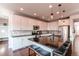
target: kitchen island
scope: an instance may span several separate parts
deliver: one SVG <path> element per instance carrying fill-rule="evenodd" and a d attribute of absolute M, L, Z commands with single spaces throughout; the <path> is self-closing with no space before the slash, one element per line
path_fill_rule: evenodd
<path fill-rule="evenodd" d="M 30 40 L 31 42 L 33 42 L 34 45 L 36 45 L 37 47 L 40 47 L 40 49 L 45 50 L 45 51 L 49 51 L 51 55 L 50 56 L 53 56 L 53 53 L 52 53 L 54 50 L 58 49 L 59 47 L 57 46 L 57 44 L 53 44 L 57 42 L 55 40 L 58 40 L 58 39 L 56 39 L 54 40 L 54 37 L 53 34 L 43 34 L 43 35 L 38 35 L 39 38 L 29 38 L 28 40 Z M 60 37 L 60 35 L 56 35 L 56 36 Z M 33 49 L 32 47 L 31 49 Z M 42 55 L 42 54 L 39 54 Z M 36 51 L 36 50 L 35 50 Z M 41 52 L 40 52 L 41 53 Z M 49 56 L 49 55 L 48 56 Z"/>

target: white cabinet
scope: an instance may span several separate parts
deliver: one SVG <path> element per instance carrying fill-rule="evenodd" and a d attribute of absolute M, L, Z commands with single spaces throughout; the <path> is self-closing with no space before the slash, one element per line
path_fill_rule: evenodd
<path fill-rule="evenodd" d="M 29 37 L 31 36 L 27 37 L 22 37 L 22 47 L 26 47 L 33 44 L 30 40 L 27 39 L 32 37 Z"/>
<path fill-rule="evenodd" d="M 22 37 L 12 38 L 13 41 L 11 42 L 13 42 L 12 47 L 13 45 L 12 50 L 15 50 L 27 47 L 27 46 L 32 45 L 32 43 L 29 39 L 28 41 L 28 38 L 32 38 L 34 36 L 28 36 L 30 37 L 26 36 L 28 37 Z"/>
<path fill-rule="evenodd" d="M 10 20 L 10 24 L 13 30 L 20 30 L 21 28 L 21 17 L 19 16 L 13 15 L 12 19 Z"/>
<path fill-rule="evenodd" d="M 56 22 L 52 22 L 48 23 L 48 30 L 58 30 L 58 21 L 54 21 Z"/>
<path fill-rule="evenodd" d="M 16 38 L 13 38 L 13 46 L 12 50 L 16 50 L 22 48 L 22 41 L 20 37 Z"/>
<path fill-rule="evenodd" d="M 30 26 L 29 23 L 30 25 L 29 20 L 31 19 L 25 18 L 27 17 L 22 17 L 21 22 L 21 30 L 30 30 Z"/>
<path fill-rule="evenodd" d="M 22 38 L 22 47 L 24 47 L 28 46 L 28 42 L 29 43 L 27 38 L 23 37 Z"/>
<path fill-rule="evenodd" d="M 41 25 L 40 28 L 40 30 L 47 30 L 47 26 L 48 27 L 46 23 L 44 22 L 43 24 L 43 22 L 39 25 Z"/>
<path fill-rule="evenodd" d="M 11 24 L 10 24 L 14 31 L 15 30 L 32 30 L 32 23 L 33 23 L 30 18 L 25 17 L 16 15 L 13 15 L 12 19 L 10 21 Z"/>
<path fill-rule="evenodd" d="M 40 30 L 46 30 L 47 28 L 47 24 L 48 23 L 44 22 L 30 18 L 17 15 L 13 15 L 13 16 L 10 21 L 10 24 L 14 31 L 15 30 L 33 30 L 33 25 L 39 25 L 40 26 Z"/>

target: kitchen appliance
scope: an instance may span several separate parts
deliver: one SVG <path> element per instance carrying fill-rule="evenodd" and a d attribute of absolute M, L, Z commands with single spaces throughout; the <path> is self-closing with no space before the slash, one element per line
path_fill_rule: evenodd
<path fill-rule="evenodd" d="M 59 31 L 61 31 L 61 37 L 63 41 L 64 42 L 68 40 L 70 41 L 70 26 L 68 25 L 64 25 L 66 26 L 61 26 L 59 27 Z"/>

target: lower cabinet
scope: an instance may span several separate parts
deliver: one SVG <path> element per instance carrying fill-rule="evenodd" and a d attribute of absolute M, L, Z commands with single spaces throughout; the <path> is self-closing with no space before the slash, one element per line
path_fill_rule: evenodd
<path fill-rule="evenodd" d="M 28 37 L 16 37 L 18 38 L 13 38 L 13 45 L 12 50 L 14 50 L 14 51 L 18 49 L 24 48 L 32 44 L 32 42 L 28 40 Z"/>
<path fill-rule="evenodd" d="M 24 48 L 30 45 L 32 45 L 32 42 L 27 39 L 30 37 L 23 37 L 21 38 L 22 42 L 22 47 Z"/>
<path fill-rule="evenodd" d="M 12 50 L 16 50 L 22 48 L 22 42 L 21 38 L 17 37 L 19 38 L 13 38 L 13 46 Z"/>

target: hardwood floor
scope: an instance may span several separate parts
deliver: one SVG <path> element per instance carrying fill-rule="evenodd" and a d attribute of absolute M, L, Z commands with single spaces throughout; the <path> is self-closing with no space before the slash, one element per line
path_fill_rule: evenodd
<path fill-rule="evenodd" d="M 24 48 L 13 52 L 13 56 L 29 56 L 29 48 Z M 33 50 L 30 50 L 30 56 L 36 56 L 36 55 Z"/>
<path fill-rule="evenodd" d="M 28 49 L 26 47 L 25 49 L 21 49 L 13 52 L 13 56 L 28 56 Z"/>
<path fill-rule="evenodd" d="M 12 55 L 12 51 L 8 48 L 8 41 L 0 41 L 0 56 L 11 56 Z"/>

